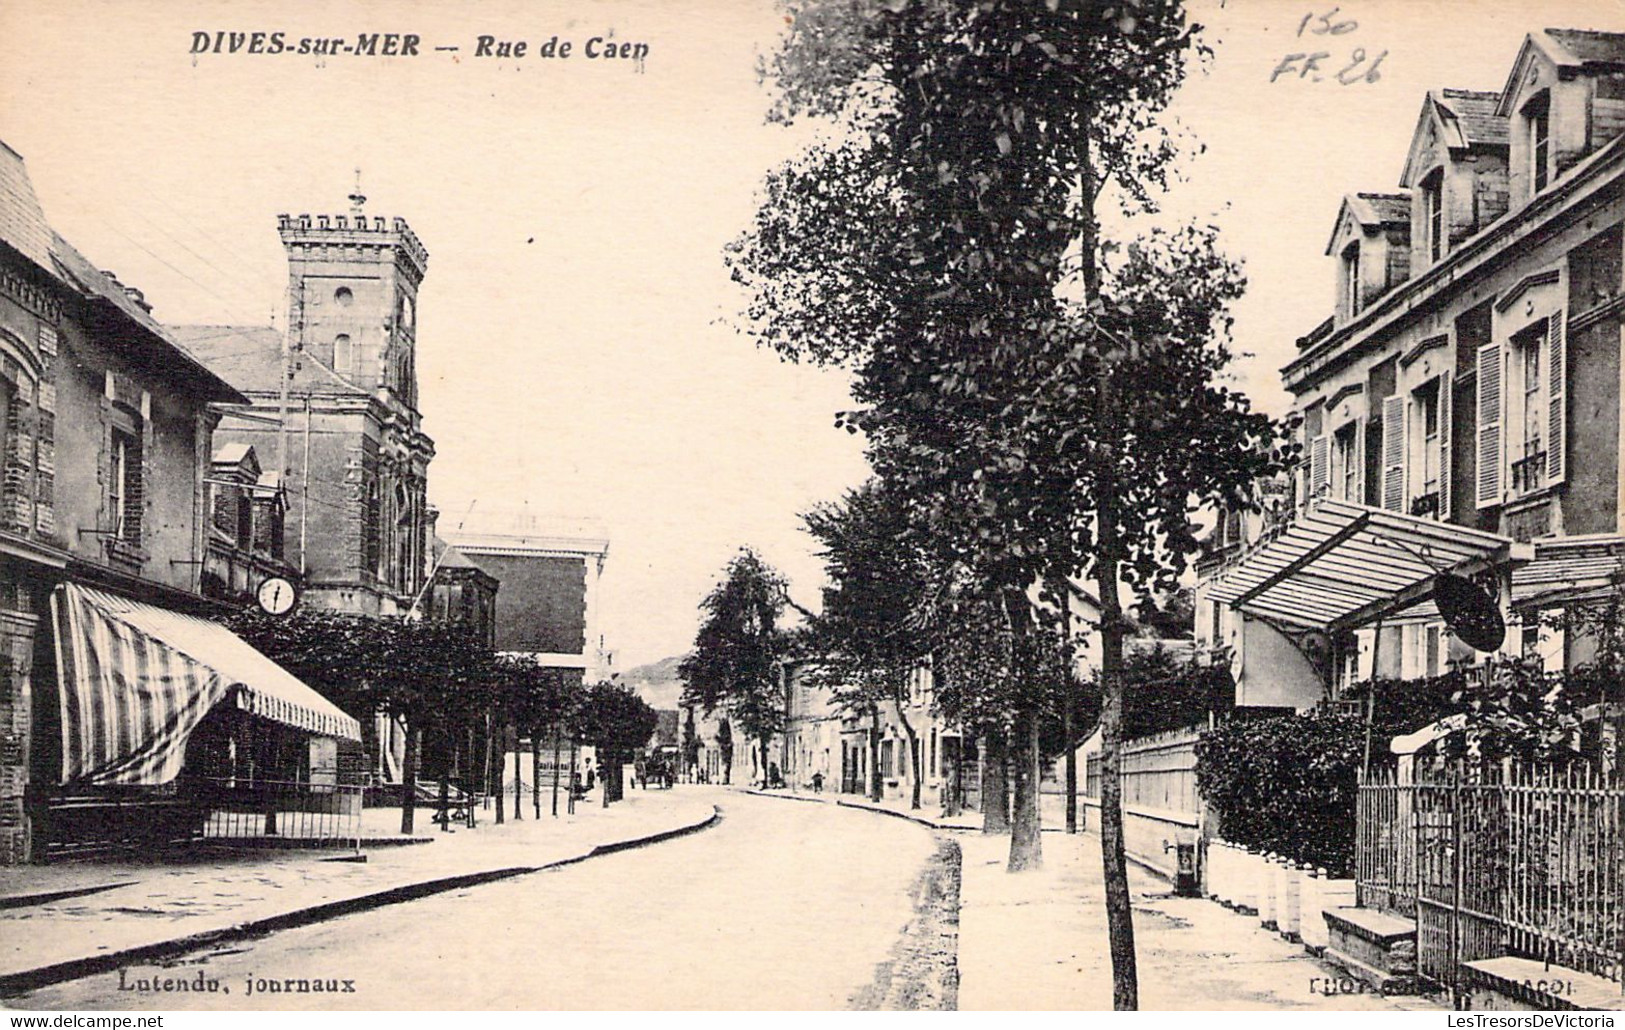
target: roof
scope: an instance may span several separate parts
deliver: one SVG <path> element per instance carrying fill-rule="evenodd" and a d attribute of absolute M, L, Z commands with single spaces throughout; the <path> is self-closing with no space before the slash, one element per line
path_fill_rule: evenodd
<path fill-rule="evenodd" d="M 1407 193 L 1369 193 L 1363 192 L 1353 195 L 1359 200 L 1365 202 L 1365 211 L 1355 206 L 1355 211 L 1363 224 L 1410 224 L 1411 195 Z"/>
<path fill-rule="evenodd" d="M 1589 64 L 1625 65 L 1625 33 L 1574 29 L 1545 28 L 1544 34 L 1559 45 L 1574 62 Z"/>
<path fill-rule="evenodd" d="M 471 560 L 458 548 L 449 544 L 438 536 L 434 536 L 431 546 L 434 560 L 434 567 L 438 570 L 464 568 L 484 571 L 479 565 Z"/>
<path fill-rule="evenodd" d="M 9 245 L 42 269 L 48 271 L 54 271 L 51 255 L 52 232 L 35 193 L 22 157 L 0 140 L 0 240 Z"/>
<path fill-rule="evenodd" d="M 1444 88 L 1429 95 L 1447 119 L 1453 120 L 1462 137 L 1462 142 L 1469 146 L 1480 145 L 1507 146 L 1510 138 L 1509 119 L 1495 113 L 1501 94 L 1497 91 L 1478 91 L 1449 88 Z"/>
<path fill-rule="evenodd" d="M 239 390 L 250 393 L 274 393 L 280 389 L 279 377 L 283 362 L 283 334 L 271 326 L 170 325 L 167 330 L 205 364 Z M 352 383 L 328 368 L 306 351 L 297 362 L 289 387 L 295 393 L 370 395 L 368 391 Z"/>
<path fill-rule="evenodd" d="M 1533 548 L 1498 535 L 1342 501 L 1323 500 L 1298 515 L 1284 530 L 1214 576 L 1208 597 L 1246 613 L 1296 625 L 1328 630 L 1351 629 L 1411 606 L 1430 593 L 1434 575 L 1446 571 L 1465 576 L 1499 564 L 1533 558 Z"/>
<path fill-rule="evenodd" d="M 1360 192 L 1345 195 L 1339 208 L 1325 252 L 1329 257 L 1337 246 L 1339 230 L 1343 223 L 1345 212 L 1351 216 L 1363 227 L 1371 226 L 1400 225 L 1410 227 L 1410 193 L 1386 193 Z"/>
<path fill-rule="evenodd" d="M 607 553 L 609 542 L 605 528 L 598 520 L 533 513 L 527 509 L 476 508 L 468 511 L 454 531 L 446 533 L 447 540 L 470 554 L 486 553 L 516 555 L 545 553 L 579 555 L 603 555 Z"/>
<path fill-rule="evenodd" d="M 1511 608 L 1515 611 L 1536 611 L 1607 597 L 1625 577 L 1625 536 L 1597 535 L 1535 540 L 1533 560 L 1513 568 Z M 1408 608 L 1395 620 L 1409 623 L 1436 621 L 1439 617 L 1436 606 L 1429 600 Z"/>

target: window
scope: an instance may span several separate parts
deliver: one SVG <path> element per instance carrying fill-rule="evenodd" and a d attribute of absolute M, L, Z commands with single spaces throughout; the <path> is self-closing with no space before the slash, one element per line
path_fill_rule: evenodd
<path fill-rule="evenodd" d="M 120 405 L 115 405 L 109 443 L 109 462 L 107 478 L 107 508 L 111 522 L 111 539 L 130 545 L 139 545 L 142 534 L 142 437 L 140 416 Z"/>
<path fill-rule="evenodd" d="M 1530 103 L 1526 113 L 1529 141 L 1530 176 L 1532 185 L 1532 192 L 1538 192 L 1545 188 L 1551 179 L 1550 142 L 1549 94 L 1543 94 Z"/>
<path fill-rule="evenodd" d="M 1343 304 L 1348 318 L 1353 318 L 1360 311 L 1360 274 L 1359 241 L 1354 241 L 1344 251 L 1342 255 L 1344 288 Z"/>
<path fill-rule="evenodd" d="M 348 376 L 353 374 L 354 370 L 353 348 L 351 338 L 348 334 L 340 334 L 335 337 L 333 355 L 333 369 L 342 375 Z"/>
<path fill-rule="evenodd" d="M 1416 428 L 1422 449 L 1413 467 L 1420 476 L 1420 496 L 1436 496 L 1440 488 L 1442 450 L 1441 445 L 1440 398 L 1441 380 L 1436 378 L 1428 382 L 1412 393 Z"/>
<path fill-rule="evenodd" d="M 1515 436 L 1510 442 L 1512 486 L 1516 493 L 1526 493 L 1544 485 L 1546 468 L 1544 429 L 1547 419 L 1546 392 L 1543 385 L 1542 368 L 1547 330 L 1547 320 L 1541 320 L 1513 337 L 1511 352 L 1513 387 L 1511 402 L 1520 406 L 1513 414 Z"/>
<path fill-rule="evenodd" d="M 1424 179 L 1422 185 L 1425 242 L 1429 262 L 1438 262 L 1445 254 L 1445 226 L 1443 214 L 1443 169 L 1438 169 Z"/>
<path fill-rule="evenodd" d="M 1441 648 L 1441 627 L 1436 625 L 1426 627 L 1423 647 L 1424 651 L 1424 675 L 1430 678 L 1439 676 L 1441 672 L 1440 652 Z"/>
<path fill-rule="evenodd" d="M 1333 444 L 1333 459 L 1339 499 L 1360 503 L 1360 461 L 1358 451 L 1357 423 L 1351 422 L 1335 432 Z"/>
<path fill-rule="evenodd" d="M 354 299 L 352 290 L 345 286 L 340 286 L 335 291 L 334 296 L 334 300 L 337 305 L 341 307 L 347 307 L 351 305 Z"/>

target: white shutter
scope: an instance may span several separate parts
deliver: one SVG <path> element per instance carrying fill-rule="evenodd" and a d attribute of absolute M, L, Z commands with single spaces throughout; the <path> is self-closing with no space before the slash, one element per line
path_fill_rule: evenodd
<path fill-rule="evenodd" d="M 1440 453 L 1439 458 L 1438 516 L 1440 522 L 1450 522 L 1452 459 L 1452 413 L 1453 391 L 1452 373 L 1447 370 L 1440 374 L 1438 382 L 1439 397 L 1438 402 L 1439 436 Z"/>
<path fill-rule="evenodd" d="M 1548 336 L 1547 415 L 1548 419 L 1545 468 L 1545 482 L 1549 484 L 1563 483 L 1566 471 L 1566 343 L 1565 310 L 1559 309 L 1550 316 Z"/>
<path fill-rule="evenodd" d="M 1477 350 L 1476 507 L 1480 509 L 1500 505 L 1502 498 L 1502 437 L 1503 387 L 1502 351 L 1498 342 L 1481 345 Z"/>
<path fill-rule="evenodd" d="M 1382 468 L 1381 505 L 1385 510 L 1402 511 L 1404 507 L 1405 491 L 1406 423 L 1405 400 L 1401 394 L 1383 399 L 1382 405 Z"/>
<path fill-rule="evenodd" d="M 1366 503 L 1368 493 L 1365 478 L 1366 468 L 1367 416 L 1361 416 L 1356 419 L 1354 458 L 1356 464 L 1354 480 L 1354 496 L 1343 499 L 1362 504 Z"/>
<path fill-rule="evenodd" d="M 1329 436 L 1324 433 L 1313 438 L 1310 445 L 1310 461 L 1309 494 L 1311 500 L 1317 499 L 1325 495 L 1330 482 Z"/>

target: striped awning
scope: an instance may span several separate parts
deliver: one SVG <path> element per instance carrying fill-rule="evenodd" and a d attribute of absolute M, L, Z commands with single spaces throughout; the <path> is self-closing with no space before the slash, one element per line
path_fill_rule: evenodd
<path fill-rule="evenodd" d="M 1208 597 L 1252 615 L 1295 625 L 1333 631 L 1358 627 L 1412 606 L 1431 593 L 1433 577 L 1441 571 L 1468 576 L 1506 563 L 1528 561 L 1534 549 L 1508 538 L 1460 526 L 1341 501 L 1321 500 L 1305 511 L 1276 536 L 1247 553 L 1215 576 Z"/>
<path fill-rule="evenodd" d="M 358 722 L 218 623 L 129 600 L 75 584 L 62 584 L 51 597 L 56 633 L 63 753 L 62 782 L 86 785 L 150 785 L 170 782 L 180 773 L 187 739 L 210 710 L 224 701 L 258 716 L 314 734 L 360 741 Z"/>

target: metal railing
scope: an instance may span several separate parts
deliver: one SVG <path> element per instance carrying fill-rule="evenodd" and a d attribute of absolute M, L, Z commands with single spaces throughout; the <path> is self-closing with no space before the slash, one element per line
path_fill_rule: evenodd
<path fill-rule="evenodd" d="M 1356 859 L 1358 904 L 1417 920 L 1418 969 L 1425 977 L 1450 987 L 1458 984 L 1460 963 L 1510 954 L 1561 965 L 1613 981 L 1625 992 L 1625 784 L 1607 779 L 1591 767 L 1533 768 L 1510 765 L 1422 774 L 1414 783 L 1399 783 L 1391 772 L 1373 775 L 1360 784 L 1357 811 Z"/>
<path fill-rule="evenodd" d="M 360 840 L 363 785 L 332 782 L 294 781 L 243 780 L 235 778 L 199 777 L 189 797 L 204 814 L 199 835 L 203 840 L 248 840 L 310 844 L 325 842 L 341 844 Z"/>

